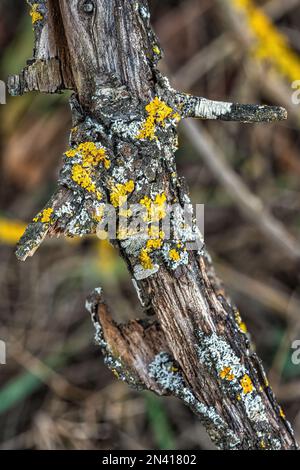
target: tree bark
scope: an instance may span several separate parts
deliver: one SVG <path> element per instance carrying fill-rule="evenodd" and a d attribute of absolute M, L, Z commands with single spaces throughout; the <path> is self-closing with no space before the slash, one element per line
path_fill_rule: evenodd
<path fill-rule="evenodd" d="M 160 395 L 174 395 L 191 408 L 205 426 L 211 438 L 220 449 L 296 449 L 297 445 L 291 428 L 273 394 L 260 361 L 253 349 L 237 308 L 231 303 L 214 271 L 211 260 L 194 220 L 189 227 L 182 227 L 185 204 L 190 202 L 184 181 L 177 175 L 174 153 L 177 147 L 177 123 L 184 117 L 231 120 L 247 122 L 271 121 L 287 118 L 283 108 L 213 102 L 174 91 L 156 68 L 162 52 L 150 25 L 150 15 L 146 0 L 42 0 L 30 2 L 35 34 L 34 57 L 20 75 L 9 78 L 10 93 L 16 95 L 33 90 L 51 93 L 69 89 L 74 91 L 70 101 L 73 119 L 69 150 L 64 156 L 57 190 L 49 202 L 28 227 L 18 246 L 17 256 L 23 260 L 32 255 L 46 236 L 75 236 L 96 233 L 103 206 L 109 203 L 116 209 L 118 220 L 123 214 L 125 203 L 144 205 L 148 217 L 149 206 L 154 204 L 158 212 L 157 219 L 161 223 L 166 216 L 165 205 L 176 203 L 176 211 L 171 218 L 171 226 L 177 238 L 168 238 L 159 230 L 148 239 L 141 235 L 126 236 L 111 240 L 127 264 L 140 300 L 150 319 L 132 321 L 125 325 L 118 325 L 112 319 L 102 298 L 101 289 L 96 289 L 87 302 L 96 330 L 96 339 L 102 350 L 107 364 L 119 378 L 135 388 L 151 390 Z M 191 241 L 198 243 L 198 249 L 190 252 L 187 247 Z"/>

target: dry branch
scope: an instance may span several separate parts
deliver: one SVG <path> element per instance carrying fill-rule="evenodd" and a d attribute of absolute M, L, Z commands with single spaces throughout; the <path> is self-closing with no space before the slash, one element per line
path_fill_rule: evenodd
<path fill-rule="evenodd" d="M 187 116 L 248 122 L 282 120 L 287 116 L 282 108 L 218 103 L 175 92 L 156 68 L 161 55 L 159 44 L 151 28 L 147 0 L 37 0 L 31 1 L 36 41 L 34 58 L 20 75 L 10 79 L 10 91 L 14 95 L 33 90 L 52 92 L 68 88 L 74 91 L 71 101 L 73 121 L 69 151 L 65 154 L 57 191 L 42 211 L 28 228 L 19 244 L 17 254 L 20 260 L 32 255 L 46 236 L 66 235 L 73 236 L 95 233 L 103 204 L 112 203 L 120 217 L 124 199 L 131 204 L 140 203 L 147 207 L 153 200 L 158 205 L 177 203 L 177 214 L 171 219 L 172 229 L 181 231 L 179 239 L 167 241 L 161 233 L 152 239 L 149 247 L 144 237 L 136 236 L 112 240 L 127 264 L 142 305 L 153 320 L 133 321 L 126 325 L 116 325 L 108 313 L 98 288 L 87 303 L 96 328 L 96 338 L 101 347 L 108 365 L 118 377 L 134 387 L 152 390 L 156 393 L 176 396 L 192 409 L 202 421 L 212 439 L 220 449 L 293 449 L 297 447 L 291 428 L 275 399 L 260 362 L 253 350 L 237 309 L 231 304 L 214 272 L 209 255 L 203 245 L 196 251 L 186 251 L 186 244 L 191 241 L 202 242 L 202 235 L 193 227 L 181 227 L 184 206 L 189 199 L 184 183 L 177 175 L 174 153 L 177 147 L 177 125 L 179 120 Z"/>

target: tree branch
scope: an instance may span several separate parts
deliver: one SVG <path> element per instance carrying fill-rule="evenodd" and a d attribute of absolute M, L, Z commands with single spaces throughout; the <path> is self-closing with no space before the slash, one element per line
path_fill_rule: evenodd
<path fill-rule="evenodd" d="M 284 108 L 276 106 L 269 106 L 246 104 L 239 104 L 209 100 L 204 98 L 180 94 L 177 95 L 182 107 L 182 115 L 185 117 L 190 117 L 211 120 L 236 121 L 245 123 L 264 122 L 271 122 L 285 120 L 287 119 L 287 112 Z"/>
<path fill-rule="evenodd" d="M 190 200 L 185 186 L 176 169 L 177 125 L 180 119 L 189 115 L 247 120 L 272 120 L 286 117 L 283 110 L 229 105 L 225 107 L 174 92 L 156 67 L 162 54 L 157 40 L 151 28 L 147 1 L 115 0 L 43 0 L 32 3 L 36 42 L 34 61 L 45 60 L 46 87 L 37 77 L 35 68 L 29 67 L 17 78 L 11 80 L 11 92 L 15 94 L 32 89 L 51 91 L 71 87 L 74 92 L 71 102 L 73 125 L 70 137 L 70 147 L 63 157 L 63 165 L 55 194 L 29 227 L 20 241 L 17 253 L 21 260 L 31 255 L 47 235 L 80 236 L 96 232 L 101 210 L 109 204 L 113 206 L 118 220 L 123 216 L 125 203 L 142 205 L 148 210 L 153 203 L 160 209 L 155 214 L 161 224 L 167 217 L 166 207 L 176 203 L 176 211 L 170 221 L 172 236 L 167 237 L 161 229 L 155 236 L 151 230 L 152 217 L 146 217 L 148 236 L 134 235 L 111 237 L 127 265 L 145 313 L 154 315 L 152 322 L 134 321 L 126 325 L 116 325 L 110 318 L 98 291 L 88 303 L 96 329 L 98 341 L 108 364 L 122 380 L 137 388 L 147 388 L 157 393 L 177 396 L 197 414 L 220 449 L 293 449 L 297 447 L 292 430 L 274 397 L 260 362 L 253 350 L 238 311 L 231 303 L 213 269 L 210 258 L 194 220 L 184 225 L 185 204 Z M 50 65 L 52 58 L 59 62 L 60 77 L 59 81 Z M 195 251 L 188 250 L 191 242 L 198 243 Z"/>

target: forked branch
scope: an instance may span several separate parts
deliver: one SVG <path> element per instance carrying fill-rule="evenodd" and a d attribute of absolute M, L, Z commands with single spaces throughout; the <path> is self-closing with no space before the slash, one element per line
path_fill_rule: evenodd
<path fill-rule="evenodd" d="M 30 0 L 35 32 L 35 57 L 20 75 L 10 80 L 10 90 L 14 95 L 33 90 L 51 92 L 72 89 L 71 107 L 73 120 L 69 149 L 65 153 L 57 191 L 30 225 L 19 243 L 17 254 L 22 261 L 32 254 L 46 236 L 81 236 L 95 233 L 105 206 L 112 205 L 118 222 L 130 204 L 143 206 L 146 211 L 147 236 L 136 233 L 124 235 L 119 227 L 111 240 L 126 263 L 141 303 L 146 313 L 153 316 L 151 321 L 133 321 L 126 325 L 118 325 L 111 320 L 98 289 L 87 303 L 96 328 L 96 338 L 110 367 L 118 377 L 137 388 L 146 388 L 157 393 L 177 396 L 198 415 L 217 447 L 228 449 L 293 449 L 297 447 L 292 430 L 274 396 L 259 360 L 253 350 L 239 313 L 228 297 L 215 273 L 201 234 L 193 217 L 189 225 L 184 223 L 185 207 L 190 200 L 186 189 L 176 170 L 177 126 L 180 119 L 188 117 L 259 122 L 286 119 L 286 113 L 282 108 L 261 106 L 224 104 L 175 92 L 156 68 L 162 52 L 150 25 L 147 0 Z M 176 206 L 169 223 L 171 236 L 167 237 L 161 227 L 171 206 Z M 158 230 L 153 230 L 150 209 L 154 204 Z M 190 242 L 197 248 L 189 250 Z"/>

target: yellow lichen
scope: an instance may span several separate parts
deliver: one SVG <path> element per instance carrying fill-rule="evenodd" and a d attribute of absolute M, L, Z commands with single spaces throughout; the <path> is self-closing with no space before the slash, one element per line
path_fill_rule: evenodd
<path fill-rule="evenodd" d="M 73 164 L 71 177 L 77 184 L 88 192 L 95 193 L 98 200 L 102 200 L 102 195 L 100 191 L 96 189 L 96 185 L 93 179 L 95 168 L 98 164 L 102 163 L 107 170 L 110 166 L 110 161 L 106 154 L 105 148 L 100 147 L 99 149 L 94 142 L 83 142 L 76 147 L 65 152 L 66 157 L 71 158 L 80 157 L 82 162 Z"/>
<path fill-rule="evenodd" d="M 149 213 L 151 206 L 152 202 L 153 203 L 151 199 L 147 196 L 143 197 L 140 201 L 140 204 L 144 205 L 148 211 Z"/>
<path fill-rule="evenodd" d="M 146 269 L 151 269 L 153 268 L 153 264 L 149 254 L 149 251 L 146 249 L 142 249 L 140 253 L 140 262 L 143 268 Z"/>
<path fill-rule="evenodd" d="M 246 325 L 243 321 L 239 312 L 237 311 L 235 315 L 236 322 L 239 328 L 242 332 L 246 334 L 248 330 Z"/>
<path fill-rule="evenodd" d="M 279 413 L 282 418 L 285 419 L 286 417 L 284 412 L 282 408 L 280 407 Z"/>
<path fill-rule="evenodd" d="M 235 377 L 230 367 L 225 367 L 220 373 L 220 377 L 229 381 L 235 380 L 234 379 Z"/>
<path fill-rule="evenodd" d="M 97 222 L 101 222 L 103 218 L 104 214 L 104 207 L 103 205 L 98 207 L 97 207 L 96 211 L 93 217 L 93 219 Z"/>
<path fill-rule="evenodd" d="M 178 112 L 174 112 L 172 115 L 172 119 L 174 119 L 174 120 L 179 122 L 181 119 L 181 117 L 179 113 Z"/>
<path fill-rule="evenodd" d="M 242 385 L 243 393 L 246 394 L 251 393 L 253 390 L 253 384 L 251 378 L 246 374 L 245 374 L 240 381 L 241 387 Z"/>
<path fill-rule="evenodd" d="M 158 55 L 159 55 L 161 51 L 160 50 L 158 46 L 156 45 L 154 45 L 153 48 L 153 52 Z"/>
<path fill-rule="evenodd" d="M 178 121 L 180 120 L 180 115 L 176 112 L 163 101 L 159 98 L 155 97 L 145 108 L 148 115 L 141 128 L 137 136 L 138 139 L 147 139 L 152 140 L 156 139 L 156 126 L 160 124 L 163 128 L 168 118 Z"/>
<path fill-rule="evenodd" d="M 65 155 L 70 158 L 74 158 L 76 155 L 80 155 L 82 159 L 82 167 L 87 168 L 98 166 L 97 165 L 102 162 L 105 168 L 108 169 L 110 168 L 110 161 L 106 154 L 106 150 L 102 147 L 98 148 L 94 142 L 86 142 L 79 144 L 76 148 L 66 151 Z"/>
<path fill-rule="evenodd" d="M 154 200 L 154 201 L 147 196 L 146 196 L 139 201 L 140 204 L 144 206 L 147 210 L 147 212 L 145 216 L 144 215 L 144 220 L 152 223 L 157 222 L 162 219 L 166 217 L 166 204 L 167 198 L 164 192 L 161 194 L 157 194 Z"/>
<path fill-rule="evenodd" d="M 140 255 L 140 262 L 144 269 L 153 269 L 153 264 L 150 255 L 153 251 L 158 250 L 162 247 L 165 234 L 163 231 L 161 231 L 158 225 L 150 225 L 148 228 L 148 234 L 150 238 L 146 243 L 146 246 L 141 250 Z M 140 200 L 140 204 L 144 206 L 147 210 L 144 220 L 152 223 L 157 222 L 166 216 L 166 211 L 165 204 L 167 199 L 165 194 L 164 193 L 160 194 L 157 194 L 153 200 L 146 196 Z"/>
<path fill-rule="evenodd" d="M 266 376 L 264 379 L 264 384 L 266 388 L 270 386 L 268 385 L 270 385 L 268 380 Z"/>
<path fill-rule="evenodd" d="M 53 212 L 53 208 L 50 207 L 45 209 L 40 213 L 33 219 L 34 222 L 38 222 L 39 221 L 43 223 L 49 223 L 51 220 L 51 216 Z"/>
<path fill-rule="evenodd" d="M 169 257 L 172 261 L 177 262 L 179 261 L 181 257 L 177 250 L 173 249 L 172 248 L 169 252 Z"/>
<path fill-rule="evenodd" d="M 154 204 L 159 206 L 160 207 L 164 206 L 164 205 L 166 201 L 166 197 L 165 193 L 160 193 L 162 194 L 157 194 L 156 198 L 155 196 Z"/>
<path fill-rule="evenodd" d="M 49 208 L 44 209 L 42 213 L 41 220 L 42 223 L 49 223 L 51 219 L 51 216 L 53 212 L 53 208 L 49 207 Z"/>
<path fill-rule="evenodd" d="M 144 269 L 152 269 L 153 265 L 150 255 L 153 251 L 158 250 L 162 247 L 163 243 L 164 233 L 160 231 L 158 231 L 158 237 L 147 240 L 146 247 L 141 250 L 140 255 L 140 262 Z"/>
<path fill-rule="evenodd" d="M 161 239 L 152 239 L 147 241 L 147 246 L 146 244 L 147 249 L 152 251 L 161 248 L 161 247 L 163 243 Z"/>
<path fill-rule="evenodd" d="M 31 10 L 29 14 L 30 14 L 32 20 L 32 24 L 34 24 L 38 22 L 39 21 L 43 20 L 43 16 L 38 10 L 39 5 L 40 4 L 36 3 L 34 5 L 33 3 Z"/>
<path fill-rule="evenodd" d="M 260 442 L 260 447 L 263 449 L 267 448 L 266 447 L 265 441 L 262 439 Z"/>
<path fill-rule="evenodd" d="M 76 164 L 72 167 L 72 179 L 81 187 L 87 191 L 93 193 L 95 193 L 99 201 L 102 197 L 102 196 L 101 192 L 96 189 L 96 186 L 92 179 L 91 174 L 91 170 L 83 167 L 82 165 Z"/>
<path fill-rule="evenodd" d="M 131 180 L 123 184 L 118 184 L 114 185 L 110 194 L 110 199 L 113 206 L 117 208 L 117 207 L 121 207 L 126 203 L 128 195 L 133 192 L 135 187 L 134 182 Z"/>

